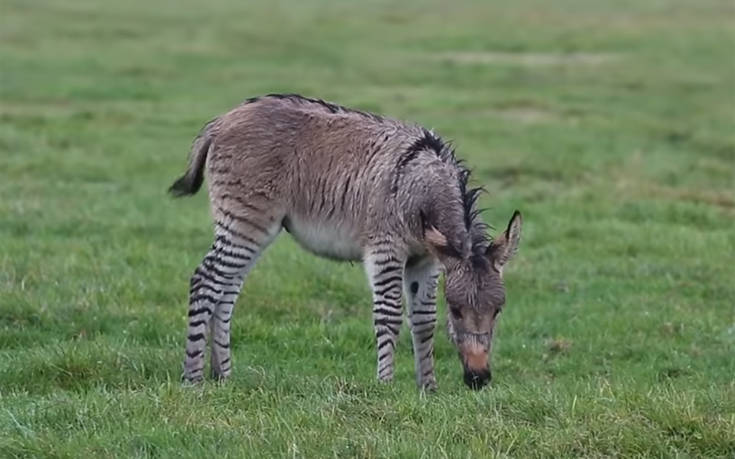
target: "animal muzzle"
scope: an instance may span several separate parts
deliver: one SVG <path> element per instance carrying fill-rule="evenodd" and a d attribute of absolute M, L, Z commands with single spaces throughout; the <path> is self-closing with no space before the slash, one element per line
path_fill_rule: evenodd
<path fill-rule="evenodd" d="M 467 386 L 475 390 L 479 390 L 490 382 L 492 378 L 490 370 L 487 368 L 478 371 L 469 369 L 465 367 L 464 372 L 464 381 Z"/>
<path fill-rule="evenodd" d="M 475 390 L 480 389 L 490 382 L 491 378 L 491 374 L 488 363 L 488 352 L 482 345 L 474 344 L 462 346 L 460 353 L 464 369 L 464 381 L 466 385 Z"/>

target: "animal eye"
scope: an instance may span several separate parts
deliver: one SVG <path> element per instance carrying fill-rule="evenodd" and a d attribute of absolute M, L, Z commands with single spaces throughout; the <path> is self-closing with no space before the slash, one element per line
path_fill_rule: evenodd
<path fill-rule="evenodd" d="M 454 319 L 460 319 L 462 318 L 462 314 L 460 309 L 458 307 L 454 306 L 450 306 L 449 308 L 450 312 Z"/>

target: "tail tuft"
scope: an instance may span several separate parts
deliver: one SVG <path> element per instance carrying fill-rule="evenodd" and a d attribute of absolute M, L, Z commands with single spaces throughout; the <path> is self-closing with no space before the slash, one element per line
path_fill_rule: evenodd
<path fill-rule="evenodd" d="M 169 187 L 168 192 L 175 197 L 180 197 L 195 194 L 200 188 L 204 179 L 204 168 L 206 160 L 212 141 L 212 134 L 211 129 L 217 120 L 215 119 L 206 125 L 194 141 L 189 161 L 189 165 L 186 173 L 179 178 Z"/>
<path fill-rule="evenodd" d="M 188 172 L 179 178 L 169 187 L 168 192 L 174 197 L 181 197 L 195 194 L 199 189 L 203 180 L 196 181 L 190 176 Z"/>

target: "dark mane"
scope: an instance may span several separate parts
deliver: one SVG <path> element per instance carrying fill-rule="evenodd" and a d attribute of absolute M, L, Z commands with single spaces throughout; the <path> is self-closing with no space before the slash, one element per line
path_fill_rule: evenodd
<path fill-rule="evenodd" d="M 471 172 L 464 164 L 463 160 L 457 158 L 451 143 L 444 141 L 429 130 L 424 129 L 422 136 L 409 147 L 408 152 L 415 152 L 423 150 L 432 150 L 444 162 L 451 165 L 457 169 L 459 178 L 459 185 L 463 205 L 465 225 L 472 239 L 472 246 L 473 258 L 479 255 L 483 256 L 491 240 L 487 231 L 488 225 L 483 222 L 480 217 L 482 210 L 476 207 L 478 197 L 485 190 L 481 187 L 470 187 L 469 183 Z"/>
<path fill-rule="evenodd" d="M 336 114 L 344 114 L 349 113 L 358 115 L 372 120 L 377 122 L 381 122 L 385 121 L 385 118 L 379 115 L 359 110 L 349 108 L 319 99 L 305 97 L 298 94 L 290 93 L 272 93 L 263 96 L 246 99 L 245 103 L 253 103 L 265 98 L 270 98 L 286 100 L 296 104 L 314 104 L 319 106 L 329 113 Z"/>

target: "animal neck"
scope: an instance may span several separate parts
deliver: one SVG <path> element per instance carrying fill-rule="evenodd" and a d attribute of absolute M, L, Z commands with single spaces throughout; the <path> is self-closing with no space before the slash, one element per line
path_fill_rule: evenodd
<path fill-rule="evenodd" d="M 452 249 L 465 258 L 481 246 L 486 245 L 486 227 L 480 218 L 476 209 L 476 201 L 481 189 L 468 187 L 470 172 L 457 160 L 451 147 L 429 131 L 423 131 L 423 135 L 404 151 L 398 161 L 392 176 L 392 192 L 402 194 L 402 204 L 414 203 L 414 205 L 402 205 L 403 211 L 417 216 L 421 214 L 421 225 L 417 228 L 422 230 L 431 225 L 444 235 Z M 410 221 L 413 215 L 408 215 Z"/>
<path fill-rule="evenodd" d="M 407 183 L 411 183 L 414 190 L 423 190 L 418 211 L 421 218 L 420 228 L 424 232 L 428 227 L 433 227 L 446 237 L 450 247 L 458 254 L 468 256 L 472 245 L 472 239 L 466 218 L 462 190 L 458 183 L 457 174 L 452 165 L 435 161 L 413 169 L 408 177 Z"/>

